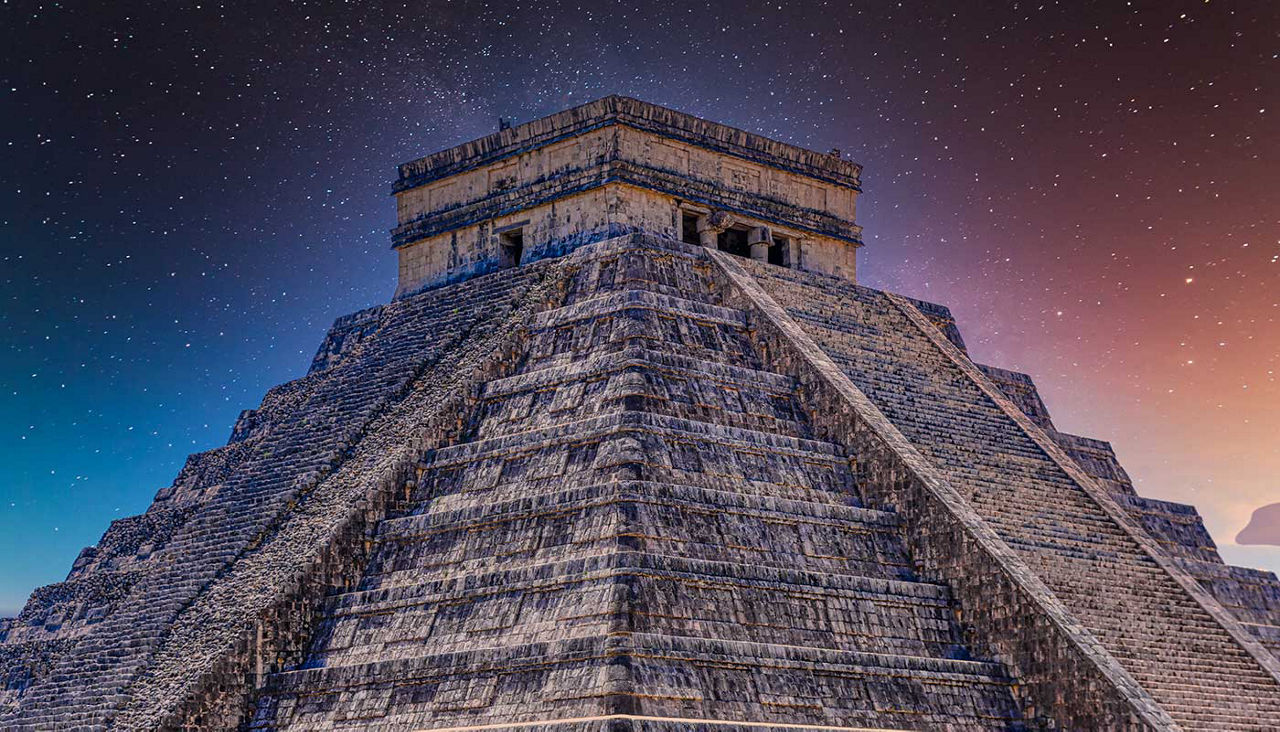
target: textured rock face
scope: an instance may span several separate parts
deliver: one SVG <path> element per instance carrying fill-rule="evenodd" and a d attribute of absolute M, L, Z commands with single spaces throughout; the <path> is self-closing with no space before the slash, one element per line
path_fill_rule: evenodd
<path fill-rule="evenodd" d="M 144 515 L 115 521 L 97 546 L 80 553 L 66 581 L 36 591 L 19 617 L 0 624 L 0 729 L 509 729 L 571 732 L 910 729 L 1272 729 L 1280 718 L 1280 583 L 1273 574 L 1225 566 L 1193 507 L 1139 497 L 1107 442 L 1058 432 L 1029 376 L 971 362 L 947 308 L 857 286 L 814 239 L 796 249 L 779 232 L 852 223 L 852 197 L 805 209 L 790 178 L 746 170 L 716 195 L 764 218 L 691 208 L 653 186 L 678 184 L 666 156 L 720 166 L 732 157 L 856 188 L 857 166 L 633 101 L 611 98 L 404 166 L 400 236 L 427 257 L 430 226 L 466 230 L 464 209 L 524 204 L 564 229 L 528 229 L 530 258 L 491 273 L 494 240 L 432 264 L 457 281 L 415 295 L 416 279 L 391 303 L 338 319 L 303 378 L 272 389 L 258 408 L 241 413 L 227 446 L 194 456 Z M 512 161 L 511 150 L 555 145 L 560 134 L 604 149 L 607 165 L 649 160 L 647 189 L 597 186 L 588 211 L 519 197 L 583 170 L 513 168 L 511 180 L 477 199 L 437 197 L 433 185 Z M 685 141 L 656 152 L 643 136 L 665 128 Z M 774 214 L 799 229 L 769 229 L 760 223 Z M 476 230 L 501 237 L 492 218 Z"/>
<path fill-rule="evenodd" d="M 399 295 L 526 261 L 562 254 L 582 244 L 634 231 L 644 231 L 693 242 L 706 237 L 797 268 L 854 279 L 862 232 L 855 222 L 856 200 L 860 190 L 860 166 L 834 155 L 817 153 L 634 99 L 607 97 L 402 165 L 396 190 L 398 223 L 392 237 L 399 254 Z"/>
<path fill-rule="evenodd" d="M 1277 624 L 1268 592 L 1276 578 L 1222 565 L 1191 508 L 1138 498 L 1105 443 L 1056 433 L 1028 377 L 968 363 L 946 309 L 661 238 L 630 235 L 582 247 L 572 254 L 470 280 L 338 320 L 307 377 L 278 388 L 239 421 L 231 445 L 193 459 L 147 514 L 115 523 L 98 547 L 82 553 L 67 583 L 40 591 L 5 633 L 6 728 L 252 727 L 258 729 L 465 729 L 650 730 L 715 729 L 950 728 L 1265 728 L 1278 712 L 1280 695 L 1266 661 L 1222 623 L 1207 592 L 1188 592 L 1164 564 L 1195 576 L 1264 642 Z M 1080 483 L 1104 489 L 1141 526 L 1125 528 Z M 196 546 L 223 547 L 218 565 Z M 1054 460 L 1036 438 L 1070 454 Z"/>
<path fill-rule="evenodd" d="M 521 323 L 556 286 L 555 263 L 546 262 L 495 279 L 480 278 L 429 296 L 398 301 L 380 311 L 374 337 L 330 357 L 330 367 L 272 390 L 251 418 L 242 417 L 231 445 L 192 457 L 172 487 L 162 490 L 146 515 L 114 522 L 98 546 L 81 554 L 66 582 L 39 590 L 5 633 L 0 651 L 4 675 L 0 727 L 150 727 L 200 707 L 203 696 L 232 703 L 231 717 L 241 716 L 236 695 L 252 690 L 252 678 L 288 657 L 290 634 L 310 623 L 310 600 L 361 567 L 362 523 L 388 501 L 386 494 L 426 446 L 455 430 L 460 399 L 469 394 L 471 374 L 492 361 L 502 362 Z M 242 688 L 224 683 L 225 677 L 239 677 Z"/>
<path fill-rule="evenodd" d="M 539 315 L 517 374 L 485 384 L 479 410 L 464 442 L 435 452 L 422 466 L 402 509 L 379 525 L 370 562 L 354 590 L 331 597 L 306 660 L 295 670 L 270 678 L 254 724 L 264 729 L 376 724 L 405 729 L 480 725 L 614 715 L 865 727 L 942 726 L 973 728 L 1014 725 L 1022 718 L 1006 673 L 996 664 L 971 659 L 945 587 L 916 577 L 896 515 L 863 507 L 847 453 L 837 444 L 814 439 L 793 380 L 768 371 L 752 343 L 745 313 L 717 305 L 708 263 L 695 248 L 630 237 L 584 250 L 565 305 Z"/>
<path fill-rule="evenodd" d="M 1162 502 L 1140 500 L 1104 443 L 1054 432 L 1041 403 L 1023 379 L 990 380 L 915 308 L 897 295 L 744 262 L 841 370 L 960 493 L 966 502 L 1033 571 L 1070 615 L 1175 723 L 1185 727 L 1251 728 L 1280 718 L 1276 659 L 1254 638 L 1274 629 L 1276 617 L 1271 615 L 1259 632 L 1240 623 L 1254 621 L 1260 603 L 1233 596 L 1225 583 L 1197 582 L 1211 577 L 1202 525 L 1150 517 Z M 1029 675 L 1039 675 L 1022 662 L 1014 665 Z"/>

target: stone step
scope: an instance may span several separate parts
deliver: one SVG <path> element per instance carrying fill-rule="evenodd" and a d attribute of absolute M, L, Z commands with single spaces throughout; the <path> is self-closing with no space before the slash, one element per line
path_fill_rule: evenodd
<path fill-rule="evenodd" d="M 945 586 L 933 583 L 889 578 L 831 574 L 822 570 L 788 567 L 775 567 L 664 555 L 619 549 L 611 553 L 497 571 L 481 572 L 399 586 L 357 590 L 334 595 L 326 600 L 327 612 L 339 612 L 343 609 L 378 602 L 395 601 L 435 594 L 482 590 L 498 591 L 509 585 L 520 582 L 573 580 L 575 572 L 629 569 L 637 571 L 662 571 L 668 574 L 679 573 L 692 579 L 701 575 L 745 581 L 808 586 L 900 595 L 947 603 L 949 597 Z"/>
<path fill-rule="evenodd" d="M 1210 591 L 1220 602 L 1234 613 L 1249 630 L 1262 638 L 1269 644 L 1280 643 L 1280 580 L 1273 572 L 1193 559 L 1180 559 L 1179 565 Z"/>
<path fill-rule="evenodd" d="M 1280 688 L 1207 612 L 1161 568 L 1131 536 L 989 396 L 882 293 L 864 288 L 838 286 L 794 273 L 763 273 L 767 287 L 854 382 L 959 490 L 986 521 L 1015 549 L 1075 616 L 1148 688 L 1159 703 L 1177 703 L 1180 692 L 1164 685 L 1167 679 L 1199 678 L 1207 694 L 1232 700 L 1221 708 L 1252 709 L 1260 698 L 1276 699 Z M 1256 723 L 1256 718 L 1243 711 L 1234 718 L 1241 729 Z M 1194 719 L 1174 716 L 1189 728 Z M 1215 663 L 1230 673 L 1214 673 Z"/>
<path fill-rule="evenodd" d="M 598 698 L 598 714 L 625 711 L 632 714 L 694 718 L 709 716 L 727 703 L 756 721 L 892 727 L 933 726 L 956 720 L 998 725 L 1016 720 L 1007 678 L 997 665 L 978 662 L 872 654 L 640 634 L 615 634 L 501 649 L 390 660 L 363 665 L 301 670 L 272 676 L 267 684 L 275 703 L 259 710 L 258 724 L 265 726 L 306 725 L 311 718 L 350 723 L 444 727 L 482 718 L 488 723 L 513 723 L 559 716 L 557 709 L 580 709 L 583 698 Z M 524 695 L 509 692 L 518 683 Z"/>
<path fill-rule="evenodd" d="M 621 370 L 630 366 L 641 366 L 675 373 L 687 378 L 705 380 L 730 386 L 738 389 L 751 388 L 779 392 L 792 392 L 798 387 L 795 379 L 772 372 L 699 359 L 685 355 L 634 346 L 562 366 L 529 371 L 489 382 L 484 387 L 482 397 L 487 400 L 522 392 L 546 389 Z"/>
<path fill-rule="evenodd" d="M 730 427 L 710 423 L 639 412 L 630 412 L 581 420 L 548 428 L 528 431 L 514 435 L 457 444 L 437 450 L 426 465 L 434 468 L 451 467 L 485 458 L 520 452 L 538 444 L 553 444 L 581 439 L 587 435 L 610 434 L 622 431 L 644 431 L 654 434 L 670 435 L 681 439 L 711 442 L 743 448 L 798 455 L 815 461 L 848 464 L 841 448 L 833 443 Z"/>
<path fill-rule="evenodd" d="M 686 248 L 676 242 L 641 235 L 631 242 L 603 242 L 572 279 L 567 294 L 568 303 L 573 303 L 618 290 L 642 290 L 715 304 L 718 300 L 711 281 L 709 263 L 698 250 Z"/>
<path fill-rule="evenodd" d="M 749 340 L 745 314 L 740 311 L 691 300 L 643 291 L 622 291 L 600 296 L 542 313 L 531 335 L 525 370 L 567 365 L 585 358 L 636 346 L 659 351 L 681 353 L 706 360 L 755 368 L 760 363 Z"/>
<path fill-rule="evenodd" d="M 638 549 L 672 555 L 810 568 L 837 574 L 854 574 L 904 579 L 912 576 L 910 561 L 902 546 L 900 530 L 892 515 L 832 504 L 784 500 L 793 513 L 767 509 L 768 497 L 750 497 L 757 506 L 734 507 L 733 502 L 716 503 L 723 493 L 682 486 L 620 481 L 578 489 L 519 502 L 523 509 L 491 512 L 484 505 L 449 511 L 432 511 L 384 521 L 378 530 L 374 555 L 366 571 L 366 586 L 381 586 L 451 576 L 483 568 L 500 559 L 507 566 L 572 559 L 625 548 Z"/>
<path fill-rule="evenodd" d="M 370 546 L 373 556 L 357 589 L 327 599 L 325 623 L 301 669 L 271 677 L 255 723 L 258 728 L 493 728 L 525 722 L 615 714 L 683 721 L 719 715 L 754 721 L 758 732 L 776 724 L 845 728 L 1016 728 L 1020 717 L 1009 681 L 997 665 L 968 662 L 947 588 L 914 580 L 897 516 L 861 508 L 851 461 L 840 445 L 812 439 L 794 380 L 764 370 L 745 313 L 718 305 L 710 263 L 696 247 L 642 245 L 637 252 L 609 242 L 571 257 L 567 304 L 536 317 L 518 374 L 486 384 L 465 440 L 426 456 L 396 507 L 406 513 L 382 521 Z"/>
<path fill-rule="evenodd" d="M 661 294 L 643 290 L 623 290 L 600 295 L 571 304 L 541 312 L 534 318 L 533 329 L 537 330 L 557 328 L 583 320 L 588 320 L 629 310 L 650 310 L 664 315 L 679 316 L 691 320 L 724 325 L 736 328 L 747 328 L 746 314 L 741 310 L 675 296 Z"/>
<path fill-rule="evenodd" d="M 314 690 L 378 684 L 380 679 L 421 678 L 417 673 L 402 673 L 400 669 L 481 670 L 502 670 L 511 662 L 533 661 L 596 656 L 604 651 L 610 658 L 620 654 L 668 651 L 675 657 L 744 665 L 751 660 L 772 661 L 779 668 L 838 671 L 840 666 L 859 668 L 870 674 L 907 675 L 914 671 L 926 674 L 945 674 L 955 681 L 1008 683 L 1009 679 L 999 664 L 980 661 L 868 653 L 830 649 L 654 634 L 621 632 L 604 635 L 549 641 L 502 648 L 487 648 L 432 655 L 427 647 L 414 649 L 420 654 L 357 664 L 304 668 L 272 674 L 268 683 L 273 689 Z"/>
<path fill-rule="evenodd" d="M 450 510 L 475 501 L 497 501 L 559 490 L 567 480 L 587 484 L 611 480 L 645 480 L 693 484 L 708 488 L 846 504 L 855 495 L 849 461 L 838 447 L 829 443 L 640 412 L 624 412 L 541 429 L 442 448 L 421 464 L 422 481 L 411 493 L 412 500 L 431 500 Z"/>
<path fill-rule="evenodd" d="M 592 717 L 563 719 L 551 721 L 492 725 L 488 724 L 432 728 L 432 732 L 901 732 L 901 728 L 873 728 L 862 725 L 854 727 L 819 724 L 769 723 L 676 717 L 640 716 L 629 714 L 608 714 Z M 990 730 L 992 725 L 973 720 L 966 722 L 955 720 L 946 728 L 955 732 L 963 730 Z"/>
<path fill-rule="evenodd" d="M 327 617 L 308 665 L 328 665 L 388 657 L 414 646 L 435 652 L 591 635 L 621 630 L 874 652 L 953 657 L 963 653 L 947 589 L 931 584 L 656 555 L 647 553 L 619 551 L 578 560 L 347 593 L 330 598 L 326 606 Z M 735 619 L 710 616 L 704 612 L 709 605 L 735 606 Z M 657 614 L 637 608 L 661 608 Z"/>
<path fill-rule="evenodd" d="M 794 395 L 797 386 L 793 380 L 774 374 L 635 347 L 555 368 L 546 368 L 488 383 L 483 392 L 481 423 L 474 437 L 484 439 L 619 411 L 643 411 L 748 429 L 806 437 L 810 435 Z"/>
<path fill-rule="evenodd" d="M 380 523 L 375 540 L 427 533 L 526 517 L 531 514 L 584 509 L 605 502 L 629 501 L 688 507 L 695 510 L 711 510 L 724 515 L 757 515 L 764 519 L 781 522 L 797 520 L 837 527 L 856 525 L 875 531 L 898 532 L 902 530 L 899 517 L 894 512 L 859 507 L 852 495 L 847 503 L 816 502 L 717 490 L 684 484 L 629 480 L 578 486 L 544 494 L 525 496 L 510 500 L 451 510 L 434 510 L 429 505 L 420 507 L 423 511 L 388 518 Z"/>

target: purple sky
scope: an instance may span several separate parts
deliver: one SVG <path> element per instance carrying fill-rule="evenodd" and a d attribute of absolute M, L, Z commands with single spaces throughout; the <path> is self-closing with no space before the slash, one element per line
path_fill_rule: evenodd
<path fill-rule="evenodd" d="M 16 612 L 34 586 L 61 580 L 81 547 L 95 543 L 111 519 L 141 512 L 191 453 L 223 443 L 239 410 L 255 406 L 268 387 L 301 374 L 333 317 L 388 299 L 394 284 L 389 186 L 395 164 L 494 130 L 498 115 L 523 121 L 612 92 L 630 95 L 820 150 L 839 147 L 864 166 L 862 282 L 951 305 L 977 360 L 1032 373 L 1062 429 L 1112 441 L 1143 494 L 1197 504 L 1229 560 L 1280 568 L 1280 550 L 1229 545 L 1256 507 L 1280 500 L 1280 125 L 1280 3 L 969 4 L 734 3 L 614 3 L 254 4 L 234 12 L 212 3 L 9 4 L 0 7 L 0 495 L 0 614 Z"/>

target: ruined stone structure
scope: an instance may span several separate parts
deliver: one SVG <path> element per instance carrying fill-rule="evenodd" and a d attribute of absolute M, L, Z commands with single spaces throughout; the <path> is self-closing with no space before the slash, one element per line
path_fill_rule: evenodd
<path fill-rule="evenodd" d="M 195 455 L 144 515 L 115 521 L 97 546 L 83 551 L 65 582 L 37 590 L 19 617 L 0 629 L 0 728 L 175 728 L 763 732 L 874 729 L 1274 729 L 1280 726 L 1280 586 L 1275 575 L 1224 565 L 1193 507 L 1138 497 L 1107 443 L 1057 432 L 1029 376 L 971 362 L 947 308 L 856 285 L 858 165 L 633 100 L 610 97 L 403 165 L 397 185 L 400 282 L 394 301 L 337 320 L 304 377 L 273 389 L 236 423 L 229 445 Z"/>
<path fill-rule="evenodd" d="M 561 255 L 583 244 L 626 233 L 641 232 L 706 245 L 803 270 L 855 279 L 855 250 L 861 246 L 861 230 L 854 222 L 861 167 L 834 154 L 819 154 L 632 99 L 609 97 L 402 165 L 395 188 L 399 223 L 392 235 L 399 257 L 398 297 L 527 261 Z"/>

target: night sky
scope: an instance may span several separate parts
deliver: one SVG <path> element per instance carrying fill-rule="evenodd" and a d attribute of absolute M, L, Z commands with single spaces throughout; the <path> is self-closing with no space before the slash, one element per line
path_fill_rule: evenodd
<path fill-rule="evenodd" d="M 0 614 L 15 613 L 34 586 L 61 580 L 81 547 L 95 543 L 111 520 L 143 511 L 191 453 L 224 443 L 238 411 L 256 406 L 269 386 L 302 375 L 333 317 L 388 300 L 395 283 L 390 186 L 396 164 L 495 130 L 498 116 L 524 121 L 611 93 L 626 94 L 821 151 L 837 146 L 865 167 L 859 221 L 865 228 L 861 282 L 950 305 L 977 360 L 1033 374 L 1061 430 L 1112 440 L 1142 494 L 1197 504 L 1229 561 L 1280 568 L 1280 550 L 1231 544 L 1254 510 L 1280 496 L 1280 2 L 1137 2 L 1020 4 L 703 2 L 655 3 L 91 3 L 58 4 L 0 3 Z"/>

